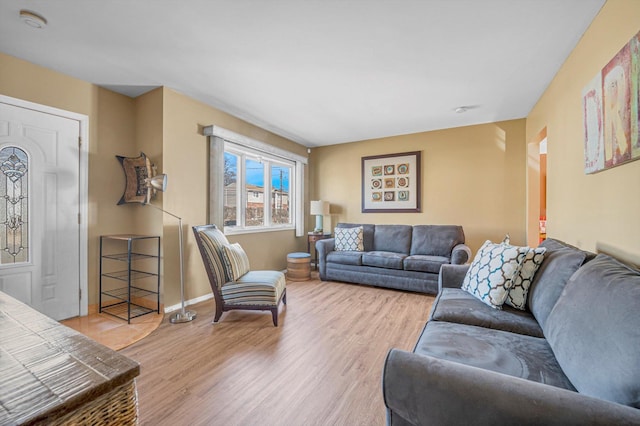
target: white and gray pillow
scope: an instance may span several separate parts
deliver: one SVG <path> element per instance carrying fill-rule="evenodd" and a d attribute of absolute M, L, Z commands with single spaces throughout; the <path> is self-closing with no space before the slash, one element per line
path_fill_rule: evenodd
<path fill-rule="evenodd" d="M 532 248 L 527 248 L 529 249 L 525 255 L 520 267 L 512 279 L 512 286 L 505 301 L 506 304 L 520 310 L 525 310 L 526 306 L 529 289 L 534 276 L 543 261 L 546 250 L 544 247 Z"/>
<path fill-rule="evenodd" d="M 463 280 L 462 289 L 473 295 L 492 308 L 501 309 L 513 284 L 512 279 L 519 269 L 529 249 L 528 247 L 518 247 L 500 243 L 496 244 L 487 240 L 478 251 Z"/>
<path fill-rule="evenodd" d="M 347 228 L 335 228 L 334 232 L 335 240 L 335 251 L 364 251 L 363 236 L 363 229 L 362 225 L 357 227 Z"/>

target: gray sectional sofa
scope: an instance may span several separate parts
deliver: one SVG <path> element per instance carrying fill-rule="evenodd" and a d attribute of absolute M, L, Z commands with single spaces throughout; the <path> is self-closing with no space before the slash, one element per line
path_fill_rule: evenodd
<path fill-rule="evenodd" d="M 596 256 L 555 240 L 547 240 L 540 245 L 547 248 L 544 260 L 533 279 L 528 297 L 528 311 L 520 311 L 506 306 L 501 310 L 493 309 L 460 288 L 468 266 L 443 266 L 440 277 L 439 293 L 433 305 L 430 317 L 412 353 L 392 348 L 387 357 L 383 370 L 383 391 L 389 425 L 492 425 L 496 424 L 577 425 L 605 425 L 640 424 L 640 272 L 602 254 Z"/>
<path fill-rule="evenodd" d="M 465 244 L 464 232 L 462 226 L 446 225 L 384 225 L 340 223 L 337 228 L 346 228 L 363 227 L 364 251 L 335 251 L 335 238 L 321 240 L 316 242 L 319 264 L 319 274 L 321 279 L 362 284 L 433 294 L 437 294 L 439 268 L 444 264 L 464 264 L 470 259 L 471 251 Z"/>

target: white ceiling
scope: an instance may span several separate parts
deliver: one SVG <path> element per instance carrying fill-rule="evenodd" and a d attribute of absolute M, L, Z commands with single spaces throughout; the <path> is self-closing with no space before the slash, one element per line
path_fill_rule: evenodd
<path fill-rule="evenodd" d="M 605 0 L 171 0 L 3 0 L 0 4 L 0 51 L 134 97 L 156 86 L 166 86 L 309 147 L 526 117 L 602 6 Z M 45 17 L 49 24 L 42 30 L 32 29 L 19 20 L 20 9 L 35 11 Z M 466 113 L 453 112 L 459 106 L 471 107 Z"/>

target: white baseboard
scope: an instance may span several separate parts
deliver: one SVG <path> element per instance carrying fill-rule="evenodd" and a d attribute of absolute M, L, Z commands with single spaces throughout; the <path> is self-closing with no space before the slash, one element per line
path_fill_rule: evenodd
<path fill-rule="evenodd" d="M 200 302 L 208 300 L 213 298 L 213 293 L 210 293 L 205 295 L 191 299 L 187 300 L 185 300 L 185 306 L 196 304 Z M 164 313 L 170 313 L 182 309 L 182 305 L 181 303 L 169 306 L 165 306 L 164 311 Z"/>

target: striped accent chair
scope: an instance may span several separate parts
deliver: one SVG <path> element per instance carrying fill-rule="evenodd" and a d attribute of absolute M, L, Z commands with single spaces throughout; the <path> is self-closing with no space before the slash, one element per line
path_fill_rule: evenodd
<path fill-rule="evenodd" d="M 236 309 L 249 310 L 271 310 L 274 326 L 278 326 L 278 310 L 281 300 L 286 306 L 286 283 L 284 273 L 277 271 L 250 271 L 234 280 L 233 273 L 225 266 L 224 255 L 224 247 L 230 244 L 224 234 L 214 225 L 193 226 L 193 231 L 200 251 L 214 296 L 216 305 L 216 311 L 213 323 L 219 320 L 223 312 Z"/>

